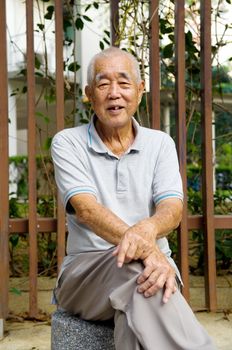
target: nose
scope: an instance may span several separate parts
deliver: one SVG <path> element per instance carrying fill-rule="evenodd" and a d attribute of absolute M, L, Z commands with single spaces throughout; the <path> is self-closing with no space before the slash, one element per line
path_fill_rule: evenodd
<path fill-rule="evenodd" d="M 116 82 L 112 82 L 109 87 L 108 96 L 109 99 L 116 99 L 120 97 L 120 93 L 118 84 Z"/>

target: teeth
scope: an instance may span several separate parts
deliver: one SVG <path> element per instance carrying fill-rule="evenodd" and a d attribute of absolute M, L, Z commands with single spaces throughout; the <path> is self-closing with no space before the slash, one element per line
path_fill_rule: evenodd
<path fill-rule="evenodd" d="M 113 106 L 108 108 L 110 109 L 108 110 L 119 110 L 123 107 L 119 106 Z"/>

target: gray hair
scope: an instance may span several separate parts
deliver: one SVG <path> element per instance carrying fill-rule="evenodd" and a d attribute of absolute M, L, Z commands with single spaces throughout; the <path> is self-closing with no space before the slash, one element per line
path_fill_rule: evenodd
<path fill-rule="evenodd" d="M 112 46 L 94 55 L 90 62 L 88 66 L 87 73 L 87 82 L 89 86 L 91 86 L 94 80 L 95 76 L 95 65 L 97 60 L 102 58 L 108 58 L 121 55 L 126 57 L 131 61 L 135 76 L 137 83 L 141 83 L 141 77 L 139 64 L 135 57 L 131 54 L 127 52 L 116 47 Z"/>

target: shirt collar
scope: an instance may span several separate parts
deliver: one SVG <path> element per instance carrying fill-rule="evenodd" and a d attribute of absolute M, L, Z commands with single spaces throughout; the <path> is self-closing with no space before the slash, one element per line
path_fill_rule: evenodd
<path fill-rule="evenodd" d="M 105 154 L 107 153 L 112 156 L 115 156 L 106 146 L 98 134 L 94 124 L 95 119 L 97 118 L 96 115 L 93 115 L 89 124 L 88 125 L 88 132 L 87 136 L 88 140 L 88 147 L 94 150 L 95 152 Z M 141 141 L 141 127 L 134 117 L 132 117 L 132 120 L 133 126 L 135 130 L 135 139 L 133 143 L 129 148 L 126 153 L 130 153 L 133 149 L 133 151 L 140 151 L 142 146 Z"/>

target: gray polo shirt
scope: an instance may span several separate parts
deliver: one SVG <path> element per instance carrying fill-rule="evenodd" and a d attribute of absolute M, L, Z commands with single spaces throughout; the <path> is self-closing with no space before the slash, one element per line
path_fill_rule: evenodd
<path fill-rule="evenodd" d="M 78 223 L 73 209 L 70 204 L 69 199 L 79 193 L 88 193 L 94 195 L 97 201 L 109 209 L 129 225 L 132 225 L 145 218 L 149 217 L 154 213 L 156 204 L 167 198 L 183 198 L 182 189 L 182 183 L 179 171 L 178 161 L 174 142 L 170 136 L 163 132 L 142 127 L 133 119 L 133 124 L 136 134 L 134 142 L 123 156 L 118 157 L 109 150 L 98 135 L 92 119 L 89 124 L 63 130 L 54 136 L 52 144 L 52 155 L 54 163 L 56 183 L 59 189 L 64 206 L 67 212 L 68 234 L 66 264 L 74 258 L 75 254 L 86 251 L 103 250 L 113 246 L 95 234 L 83 224 Z M 169 257 L 171 253 L 166 238 L 161 238 L 157 242 L 161 250 Z"/>

